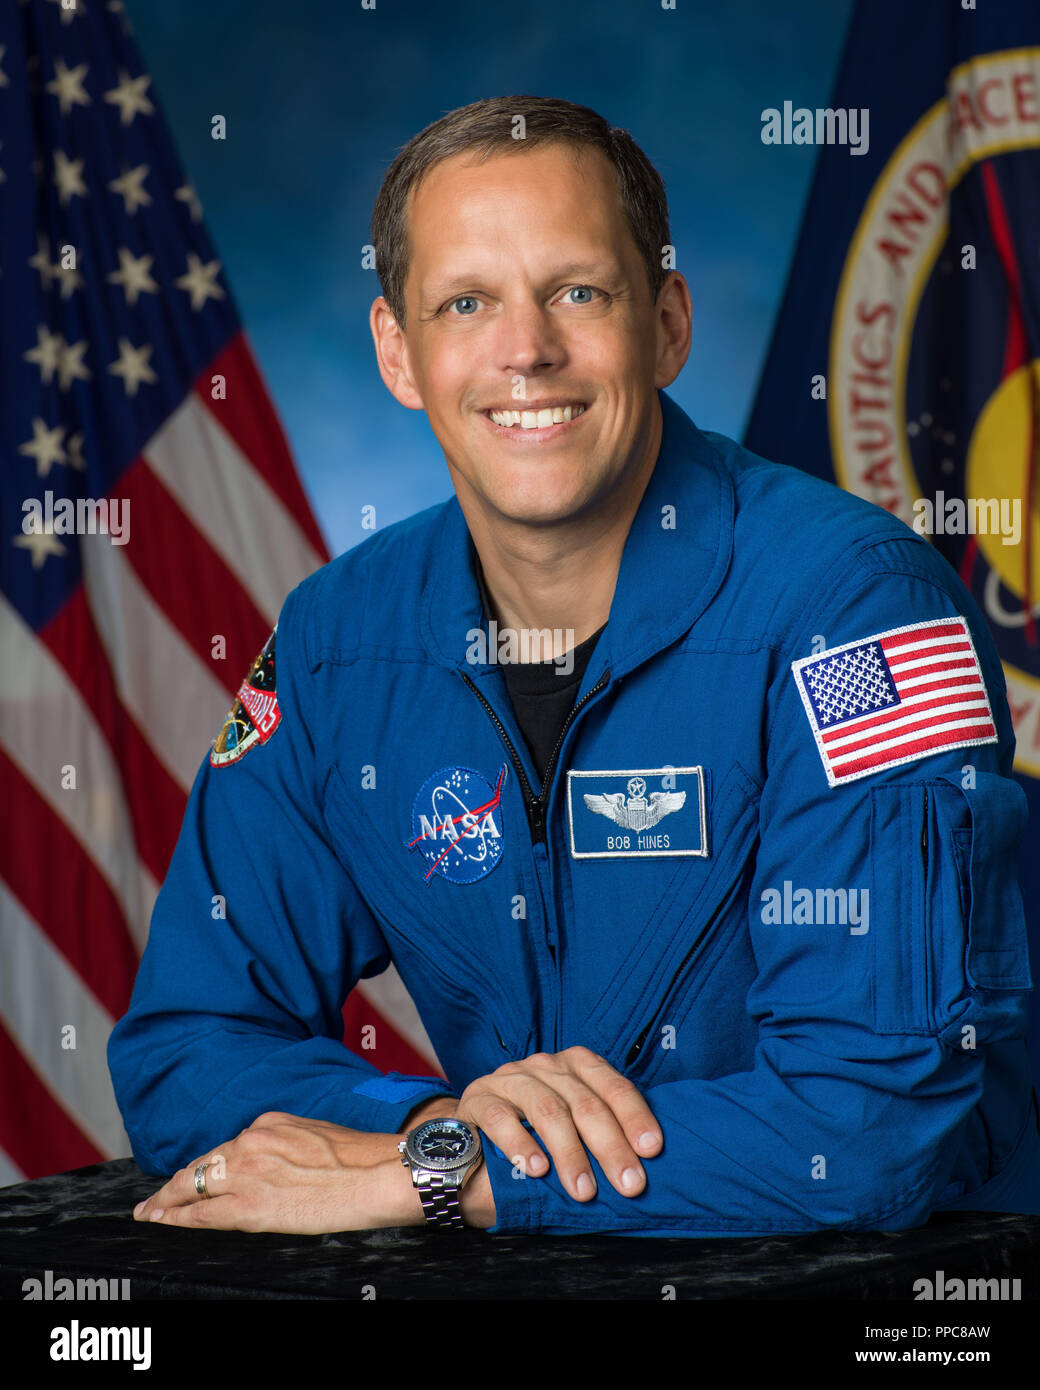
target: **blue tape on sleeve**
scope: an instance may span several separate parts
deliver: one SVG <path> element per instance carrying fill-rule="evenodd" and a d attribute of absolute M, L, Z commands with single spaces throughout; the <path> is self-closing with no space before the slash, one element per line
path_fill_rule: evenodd
<path fill-rule="evenodd" d="M 437 1077 L 413 1077 L 395 1073 L 384 1076 L 370 1079 L 353 1088 L 354 1094 L 381 1101 L 392 1103 L 400 1103 L 424 1092 L 434 1091 L 441 1086 L 446 1094 L 451 1089 Z"/>

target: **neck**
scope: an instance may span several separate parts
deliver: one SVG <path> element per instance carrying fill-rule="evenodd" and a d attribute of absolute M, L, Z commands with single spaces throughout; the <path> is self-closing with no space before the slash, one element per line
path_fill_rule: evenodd
<path fill-rule="evenodd" d="M 473 494 L 459 491 L 459 501 L 472 536 L 494 611 L 490 614 L 502 628 L 535 633 L 548 630 L 544 642 L 533 639 L 527 648 L 532 662 L 556 658 L 586 640 L 607 623 L 625 542 L 654 467 L 661 440 L 661 419 L 658 411 L 647 448 L 638 465 L 626 471 L 616 488 L 596 507 L 567 522 L 535 526 L 516 522 L 484 507 Z"/>

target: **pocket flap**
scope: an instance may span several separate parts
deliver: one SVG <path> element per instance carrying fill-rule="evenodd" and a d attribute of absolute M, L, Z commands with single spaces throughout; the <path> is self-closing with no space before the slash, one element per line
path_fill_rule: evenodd
<path fill-rule="evenodd" d="M 940 780 L 956 788 L 965 800 L 971 817 L 970 846 L 966 834 L 958 836 L 959 848 L 968 855 L 967 874 L 970 903 L 966 968 L 970 984 L 979 988 L 1018 990 L 1031 988 L 1024 909 L 1015 866 L 1018 848 L 1028 820 L 1028 803 L 1022 788 L 1011 779 L 977 769 L 974 787 L 964 788 L 958 774 L 942 774 Z"/>

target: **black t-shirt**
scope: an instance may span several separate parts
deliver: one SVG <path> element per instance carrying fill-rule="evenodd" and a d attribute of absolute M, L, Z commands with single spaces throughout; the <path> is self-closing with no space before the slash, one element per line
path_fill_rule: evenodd
<path fill-rule="evenodd" d="M 568 715 L 572 709 L 588 663 L 599 637 L 605 625 L 573 649 L 573 669 L 564 675 L 556 660 L 531 663 L 504 663 L 503 668 L 511 703 L 542 782 L 548 763 Z M 493 611 L 489 596 L 478 561 L 478 580 L 486 617 Z"/>

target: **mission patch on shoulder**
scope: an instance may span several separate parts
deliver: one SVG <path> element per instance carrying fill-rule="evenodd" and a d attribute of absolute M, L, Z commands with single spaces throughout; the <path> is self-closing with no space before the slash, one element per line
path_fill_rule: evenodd
<path fill-rule="evenodd" d="M 255 660 L 240 687 L 210 753 L 210 764 L 215 767 L 227 766 L 241 757 L 256 744 L 268 741 L 280 723 L 281 715 L 276 695 L 275 652 L 277 624 Z"/>

